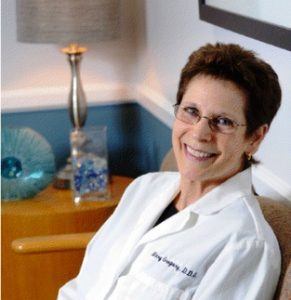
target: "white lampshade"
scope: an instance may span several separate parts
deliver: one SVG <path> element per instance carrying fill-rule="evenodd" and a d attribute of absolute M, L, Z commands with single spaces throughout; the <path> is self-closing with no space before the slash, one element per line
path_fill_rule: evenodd
<path fill-rule="evenodd" d="M 17 38 L 19 42 L 36 43 L 55 43 L 59 44 L 78 43 L 90 43 L 118 38 L 120 29 L 119 18 L 119 13 L 120 5 L 119 0 L 17 0 Z"/>

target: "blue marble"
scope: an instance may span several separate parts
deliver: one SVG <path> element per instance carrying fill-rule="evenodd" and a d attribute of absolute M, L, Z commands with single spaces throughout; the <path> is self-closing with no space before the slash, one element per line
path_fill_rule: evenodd
<path fill-rule="evenodd" d="M 106 192 L 108 185 L 108 169 L 106 160 L 98 157 L 91 157 L 89 158 L 85 156 L 76 160 L 73 159 L 73 167 L 75 164 L 74 171 L 74 189 L 77 194 L 82 195 L 92 192 L 100 192 L 98 193 Z"/>
<path fill-rule="evenodd" d="M 3 159 L 1 159 L 1 168 L 2 176 L 8 179 L 13 178 L 17 178 L 21 176 L 22 172 L 22 165 L 20 160 L 14 157 L 6 157 Z"/>
<path fill-rule="evenodd" d="M 22 127 L 7 127 L 2 129 L 1 136 L 1 200 L 5 201 L 30 198 L 46 187 L 52 180 L 55 173 L 55 159 L 50 145 L 40 134 L 30 128 Z"/>

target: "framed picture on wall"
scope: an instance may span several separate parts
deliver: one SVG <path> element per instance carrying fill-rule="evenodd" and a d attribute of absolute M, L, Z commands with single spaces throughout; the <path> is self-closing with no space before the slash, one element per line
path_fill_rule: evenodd
<path fill-rule="evenodd" d="M 291 1 L 287 0 L 270 1 L 252 0 L 239 1 L 217 0 L 199 0 L 199 11 L 200 19 L 213 24 L 233 31 L 256 39 L 291 51 L 291 20 L 290 16 L 291 8 Z"/>

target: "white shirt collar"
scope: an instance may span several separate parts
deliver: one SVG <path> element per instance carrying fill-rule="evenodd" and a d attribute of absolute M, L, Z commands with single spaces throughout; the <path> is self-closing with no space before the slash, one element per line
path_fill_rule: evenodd
<path fill-rule="evenodd" d="M 251 168 L 249 168 L 235 175 L 224 182 L 207 193 L 194 203 L 185 208 L 195 213 L 203 215 L 209 215 L 217 212 L 229 205 L 233 202 L 239 198 L 252 194 L 252 189 Z"/>

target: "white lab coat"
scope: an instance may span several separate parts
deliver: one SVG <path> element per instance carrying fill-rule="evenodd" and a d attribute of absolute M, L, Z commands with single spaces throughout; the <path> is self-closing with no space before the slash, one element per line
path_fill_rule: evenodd
<path fill-rule="evenodd" d="M 91 300 L 186 300 L 191 299 L 206 300 L 265 300 L 272 299 L 280 272 L 280 253 L 277 241 L 270 227 L 265 221 L 257 201 L 251 190 L 251 179 L 250 168 L 231 178 L 205 195 L 196 202 L 153 228 L 153 226 L 163 211 L 178 193 L 180 176 L 175 172 L 152 173 L 139 177 L 126 190 L 117 209 L 89 243 L 79 275 L 60 289 L 58 299 Z"/>

